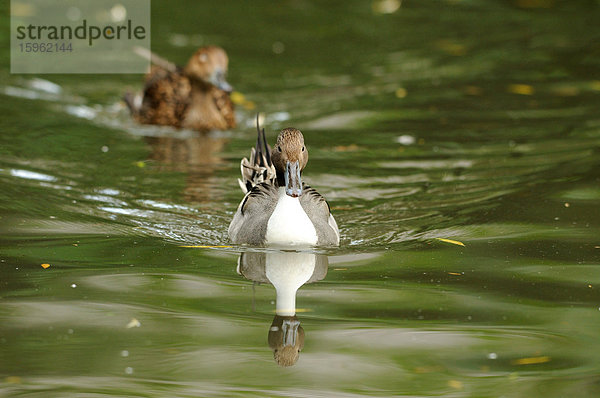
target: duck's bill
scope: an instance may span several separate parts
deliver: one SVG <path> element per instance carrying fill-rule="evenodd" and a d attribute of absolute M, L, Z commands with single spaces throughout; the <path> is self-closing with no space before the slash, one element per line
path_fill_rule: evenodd
<path fill-rule="evenodd" d="M 302 195 L 302 184 L 300 170 L 299 161 L 291 162 L 288 161 L 286 165 L 285 179 L 285 183 L 286 195 L 293 197 L 298 197 Z"/>
<path fill-rule="evenodd" d="M 210 81 L 213 85 L 221 90 L 228 92 L 232 92 L 233 91 L 233 87 L 226 81 L 224 73 L 220 72 L 215 72 L 211 77 Z"/>
<path fill-rule="evenodd" d="M 297 339 L 298 335 L 298 328 L 300 324 L 299 320 L 293 319 L 287 320 L 287 319 L 282 322 L 283 340 L 283 345 L 286 346 L 292 346 L 292 347 L 296 346 Z"/>
<path fill-rule="evenodd" d="M 224 91 L 229 93 L 233 91 L 233 88 L 227 81 L 223 80 L 217 83 L 216 87 Z"/>

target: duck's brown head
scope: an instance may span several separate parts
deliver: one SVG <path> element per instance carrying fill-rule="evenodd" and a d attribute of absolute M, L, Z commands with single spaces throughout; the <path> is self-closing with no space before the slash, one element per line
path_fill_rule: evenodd
<path fill-rule="evenodd" d="M 300 351 L 303 349 L 304 344 L 305 334 L 300 322 L 296 316 L 284 316 L 276 315 L 274 318 L 268 334 L 268 342 L 271 349 L 273 350 L 274 358 L 278 365 L 283 367 L 292 366 L 298 361 Z"/>
<path fill-rule="evenodd" d="M 214 46 L 208 46 L 198 49 L 190 59 L 184 69 L 184 73 L 189 77 L 196 80 L 216 87 L 227 92 L 231 92 L 233 87 L 226 81 L 226 77 L 228 68 L 228 58 L 226 53 L 222 48 Z"/>
<path fill-rule="evenodd" d="M 304 139 L 302 133 L 298 129 L 292 128 L 285 128 L 278 135 L 276 144 L 274 145 L 272 153 L 272 160 L 277 173 L 278 183 L 280 187 L 285 187 L 286 194 L 292 197 L 298 197 L 302 195 L 302 187 L 301 174 L 308 161 L 308 151 L 304 143 Z"/>

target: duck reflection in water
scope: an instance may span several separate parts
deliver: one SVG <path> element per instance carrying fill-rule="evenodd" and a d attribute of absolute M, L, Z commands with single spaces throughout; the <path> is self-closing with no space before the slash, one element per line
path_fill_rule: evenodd
<path fill-rule="evenodd" d="M 242 253 L 238 261 L 238 273 L 248 279 L 257 283 L 270 283 L 276 288 L 276 313 L 268 333 L 268 343 L 273 352 L 275 361 L 281 366 L 291 366 L 295 364 L 304 345 L 305 333 L 296 315 L 296 292 L 302 285 L 322 280 L 327 274 L 328 261 L 327 256 L 313 253 L 289 251 L 272 251 L 268 252 L 250 252 Z"/>
<path fill-rule="evenodd" d="M 183 194 L 186 201 L 203 203 L 218 200 L 219 190 L 214 189 L 220 185 L 215 173 L 223 164 L 223 160 L 220 154 L 228 140 L 224 138 L 191 132 L 191 136 L 182 138 L 169 136 L 149 136 L 144 138 L 152 150 L 149 159 L 158 162 L 161 170 L 180 172 L 186 173 L 186 181 Z"/>

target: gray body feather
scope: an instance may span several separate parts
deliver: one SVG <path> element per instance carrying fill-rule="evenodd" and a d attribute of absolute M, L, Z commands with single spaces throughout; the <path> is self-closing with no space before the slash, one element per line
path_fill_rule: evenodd
<path fill-rule="evenodd" d="M 252 148 L 250 159 L 244 158 L 241 162 L 241 171 L 242 179 L 237 181 L 246 195 L 240 204 L 228 229 L 229 236 L 232 242 L 236 244 L 263 245 L 266 239 L 268 222 L 276 207 L 279 198 L 277 176 L 275 168 L 272 161 L 271 150 L 266 141 L 264 130 L 259 130 L 257 121 L 258 136 L 256 148 Z M 330 211 L 329 206 L 324 197 L 308 185 L 302 184 L 303 192 L 299 198 L 301 206 L 314 226 L 317 236 L 317 245 L 339 245 L 339 234 L 338 227 Z M 289 228 L 295 228 L 291 224 Z"/>

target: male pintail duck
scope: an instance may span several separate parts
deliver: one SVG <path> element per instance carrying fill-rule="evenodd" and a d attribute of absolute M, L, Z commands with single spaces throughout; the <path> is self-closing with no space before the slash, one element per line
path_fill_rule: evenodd
<path fill-rule="evenodd" d="M 258 135 L 256 148 L 252 148 L 250 160 L 244 158 L 241 162 L 241 172 L 243 180 L 239 180 L 240 186 L 246 194 L 237 209 L 228 231 L 231 241 L 236 244 L 263 245 L 339 245 L 339 231 L 336 222 L 324 197 L 315 190 L 302 182 L 301 175 L 308 161 L 308 151 L 305 146 L 302 133 L 294 128 L 283 129 L 278 135 L 276 144 L 272 151 L 266 142 L 264 129 L 259 129 L 257 120 Z"/>
<path fill-rule="evenodd" d="M 172 126 L 178 128 L 187 128 L 201 131 L 218 130 L 225 130 L 235 127 L 234 107 L 229 94 L 233 89 L 225 79 L 228 66 L 228 57 L 223 49 L 213 46 L 199 48 L 190 59 L 185 67 L 179 67 L 143 49 L 136 49 L 141 56 L 149 57 L 154 64 L 146 78 L 144 92 L 136 96 L 127 93 L 124 98 L 134 118 L 140 123 Z"/>

